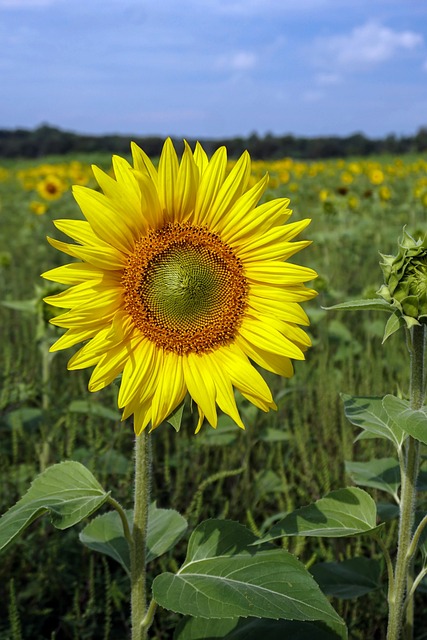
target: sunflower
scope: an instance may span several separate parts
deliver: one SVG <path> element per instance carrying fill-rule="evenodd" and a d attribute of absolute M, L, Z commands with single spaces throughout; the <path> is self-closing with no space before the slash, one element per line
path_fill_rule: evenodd
<path fill-rule="evenodd" d="M 50 201 L 56 200 L 60 198 L 63 194 L 66 189 L 66 186 L 62 180 L 57 176 L 53 174 L 49 174 L 36 184 L 36 189 L 40 197 Z"/>
<path fill-rule="evenodd" d="M 122 373 L 118 401 L 124 419 L 133 414 L 136 434 L 149 426 L 156 429 L 180 404 L 188 393 L 198 408 L 197 432 L 206 418 L 214 429 L 217 424 L 217 406 L 244 429 L 235 398 L 234 388 L 264 412 L 276 407 L 267 384 L 254 364 L 287 378 L 294 374 L 291 359 L 302 360 L 311 341 L 300 326 L 310 324 L 300 304 L 317 294 L 302 284 L 316 277 L 314 270 L 284 261 L 308 245 L 309 241 L 291 242 L 311 221 L 303 220 L 284 225 L 291 213 L 288 199 L 281 198 L 257 205 L 269 181 L 267 175 L 250 188 L 251 160 L 246 151 L 227 174 L 227 153 L 223 146 L 209 159 L 199 142 L 193 152 L 186 142 L 180 162 L 170 139 L 166 139 L 157 169 L 142 149 L 132 143 L 133 167 L 123 158 L 113 157 L 114 178 L 93 166 L 94 175 L 103 193 L 78 185 L 72 190 L 86 220 L 56 220 L 56 227 L 77 242 L 73 245 L 49 237 L 52 246 L 80 261 L 49 270 L 43 277 L 71 288 L 45 299 L 48 304 L 70 310 L 50 321 L 68 330 L 51 347 L 52 352 L 86 342 L 67 364 L 72 370 L 95 366 L 89 382 L 89 391 L 101 390 Z"/>

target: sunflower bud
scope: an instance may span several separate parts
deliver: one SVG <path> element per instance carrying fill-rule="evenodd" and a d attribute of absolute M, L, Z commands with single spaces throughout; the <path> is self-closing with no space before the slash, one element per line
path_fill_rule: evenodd
<path fill-rule="evenodd" d="M 384 275 L 385 283 L 377 293 L 396 308 L 409 328 L 412 326 L 427 322 L 427 238 L 415 240 L 404 228 L 402 239 L 399 243 L 399 250 L 397 256 L 382 255 L 383 261 L 381 267 Z"/>

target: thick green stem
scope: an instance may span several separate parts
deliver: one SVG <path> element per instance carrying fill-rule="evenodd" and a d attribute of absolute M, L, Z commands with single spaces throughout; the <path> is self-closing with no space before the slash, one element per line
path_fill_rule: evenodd
<path fill-rule="evenodd" d="M 132 534 L 131 553 L 131 608 L 132 640 L 145 640 L 147 636 L 147 627 L 145 623 L 147 610 L 146 581 L 146 547 L 151 475 L 151 459 L 149 437 L 145 430 L 141 435 L 136 437 L 135 450 L 135 475 L 134 498 L 134 517 Z"/>
<path fill-rule="evenodd" d="M 392 588 L 389 592 L 389 617 L 387 635 L 387 640 L 397 640 L 401 637 L 403 617 L 403 605 L 407 589 L 407 581 L 411 583 L 410 570 L 412 557 L 410 552 L 415 511 L 416 486 L 419 469 L 419 442 L 410 436 L 407 441 L 406 458 L 402 478 L 398 547 Z M 424 398 L 424 352 L 425 340 L 424 325 L 413 327 L 408 343 L 411 359 L 410 398 L 411 408 L 415 410 L 420 408 L 423 404 Z M 408 601 L 407 605 L 409 613 L 405 623 L 405 640 L 411 640 L 413 633 L 412 606 Z"/>

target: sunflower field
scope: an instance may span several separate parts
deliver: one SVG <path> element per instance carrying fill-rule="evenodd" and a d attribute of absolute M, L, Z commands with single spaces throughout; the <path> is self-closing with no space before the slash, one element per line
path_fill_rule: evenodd
<path fill-rule="evenodd" d="M 371 479 L 365 479 L 356 464 L 392 455 L 390 442 L 358 437 L 359 431 L 345 416 L 341 394 L 360 396 L 406 395 L 409 383 L 406 346 L 399 331 L 382 344 L 385 320 L 380 310 L 357 313 L 324 309 L 353 298 L 373 299 L 383 283 L 379 254 L 393 254 L 404 227 L 415 237 L 425 235 L 427 216 L 427 160 L 420 156 L 385 157 L 303 162 L 289 158 L 269 162 L 252 161 L 249 187 L 270 175 L 261 203 L 289 197 L 293 224 L 310 217 L 310 224 L 297 239 L 313 243 L 302 252 L 301 262 L 319 275 L 307 285 L 319 293 L 303 305 L 311 323 L 306 329 L 312 344 L 303 361 L 294 361 L 295 375 L 287 379 L 262 371 L 278 410 L 266 412 L 240 394 L 236 395 L 237 409 L 246 428 L 241 430 L 229 415 L 219 411 L 216 430 L 200 419 L 196 405 L 186 404 L 179 433 L 167 422 L 152 432 L 153 464 L 152 497 L 159 509 L 175 509 L 187 519 L 190 533 L 202 519 L 214 518 L 238 521 L 259 537 L 280 517 L 343 486 L 366 486 L 380 505 L 389 544 L 397 539 L 397 523 L 391 497 Z M 131 418 L 123 419 L 117 407 L 120 391 L 117 381 L 93 393 L 88 392 L 90 369 L 67 370 L 67 363 L 78 347 L 50 352 L 49 347 L 63 335 L 63 329 L 48 321 L 57 316 L 58 308 L 43 301 L 62 294 L 64 287 L 39 276 L 70 261 L 47 243 L 46 236 L 64 242 L 64 236 L 53 224 L 54 219 L 84 220 L 71 192 L 72 184 L 99 190 L 90 164 L 94 163 L 113 176 L 110 157 L 95 154 L 90 157 L 49 157 L 40 161 L 0 161 L 0 471 L 1 475 L 0 514 L 4 513 L 25 494 L 35 476 L 63 459 L 83 463 L 127 510 L 133 503 L 133 430 Z M 34 521 L 0 558 L 0 640 L 50 639 L 79 640 L 118 640 L 129 637 L 130 581 L 112 557 L 96 553 L 81 542 L 82 525 L 59 532 L 45 516 Z M 309 569 L 320 563 L 339 563 L 369 557 L 364 583 L 350 589 L 349 583 L 331 584 L 325 591 L 355 640 L 386 638 L 387 606 L 381 548 L 369 537 L 316 538 L 294 536 L 279 542 Z M 148 566 L 148 586 L 159 571 L 175 571 L 184 558 L 186 533 L 173 552 L 154 557 Z M 160 608 L 150 630 L 150 637 L 162 640 L 177 638 L 181 616 Z M 423 580 L 415 594 L 415 640 L 427 638 L 427 582 Z M 229 159 L 226 170 L 231 171 L 237 162 Z M 427 484 L 423 467 L 420 482 Z"/>

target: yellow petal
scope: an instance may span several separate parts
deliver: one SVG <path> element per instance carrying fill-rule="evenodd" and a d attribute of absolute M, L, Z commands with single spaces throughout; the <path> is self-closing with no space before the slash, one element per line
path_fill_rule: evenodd
<path fill-rule="evenodd" d="M 216 392 L 214 383 L 210 375 L 208 366 L 206 366 L 206 362 L 209 358 L 208 354 L 201 356 L 191 353 L 183 357 L 183 369 L 185 381 L 190 395 L 202 411 L 211 425 L 216 429 L 217 421 L 217 414 L 215 401 L 216 399 Z"/>
<path fill-rule="evenodd" d="M 159 161 L 158 172 L 158 187 L 161 206 L 166 220 L 170 221 L 174 220 L 175 191 L 179 166 L 177 155 L 172 142 L 170 138 L 166 138 Z"/>
<path fill-rule="evenodd" d="M 242 351 L 248 355 L 250 359 L 263 368 L 276 374 L 288 378 L 292 377 L 294 371 L 293 368 L 292 361 L 288 358 L 284 356 L 281 356 L 273 352 L 261 349 L 256 345 L 250 342 L 241 335 L 236 338 L 236 344 Z"/>
<path fill-rule="evenodd" d="M 221 356 L 221 351 L 210 354 L 208 367 L 216 388 L 216 401 L 221 410 L 232 418 L 233 420 L 240 428 L 245 429 L 245 425 L 243 423 L 237 407 L 233 391 L 233 387 L 229 376 L 225 373 Z"/>
<path fill-rule="evenodd" d="M 224 241 L 228 243 L 232 243 L 238 229 L 246 228 L 257 215 L 256 210 L 256 206 L 265 190 L 268 182 L 268 175 L 266 175 L 248 191 L 241 196 L 234 204 L 229 211 L 224 214 L 222 219 L 218 224 L 218 228 Z"/>
<path fill-rule="evenodd" d="M 249 154 L 245 151 L 236 163 L 219 190 L 215 200 L 212 204 L 209 210 L 209 218 L 207 222 L 210 226 L 215 227 L 223 218 L 236 201 L 241 197 L 245 190 L 251 173 L 251 164 Z M 221 225 L 219 225 L 218 229 L 221 229 Z"/>
<path fill-rule="evenodd" d="M 194 224 L 203 224 L 209 215 L 210 209 L 224 181 L 227 159 L 225 147 L 220 147 L 214 154 L 208 164 L 201 177 L 199 187 L 196 198 L 194 214 L 193 220 Z"/>
<path fill-rule="evenodd" d="M 248 307 L 254 311 L 250 314 L 256 316 L 257 312 L 264 315 L 272 315 L 285 321 L 308 326 L 310 323 L 307 315 L 300 305 L 295 303 L 279 301 L 271 297 L 269 298 L 260 298 L 250 294 L 248 302 Z"/>
<path fill-rule="evenodd" d="M 182 357 L 170 352 L 163 352 L 162 357 L 161 372 L 158 379 L 154 395 L 152 400 L 151 417 L 152 425 L 151 429 L 154 429 L 162 423 L 184 399 L 187 390 L 185 384 L 182 363 Z"/>
<path fill-rule="evenodd" d="M 194 209 L 199 178 L 199 172 L 196 165 L 190 148 L 185 141 L 185 146 L 177 177 L 177 181 L 175 190 L 174 209 L 175 215 L 174 219 L 177 221 L 186 221 L 193 212 Z"/>
<path fill-rule="evenodd" d="M 156 346 L 146 339 L 142 338 L 140 342 L 136 346 L 128 356 L 124 369 L 118 397 L 118 403 L 119 407 L 124 407 L 138 394 L 139 401 L 153 395 L 157 381 L 157 377 L 160 373 L 160 358 L 158 358 L 158 350 Z"/>
<path fill-rule="evenodd" d="M 253 344 L 259 346 L 262 350 L 271 351 L 280 355 L 303 361 L 304 355 L 300 348 L 285 337 L 276 329 L 270 325 L 266 326 L 260 322 L 246 316 L 243 321 L 239 331 L 241 335 Z"/>
<path fill-rule="evenodd" d="M 252 215 L 246 219 L 244 225 L 236 225 L 234 229 L 227 234 L 227 242 L 235 247 L 245 244 L 253 238 L 254 232 L 257 236 L 264 233 L 274 226 L 278 225 L 282 226 L 292 213 L 287 207 L 289 200 L 285 198 L 273 200 L 260 205 L 255 208 Z"/>
<path fill-rule="evenodd" d="M 73 194 L 83 214 L 86 218 L 97 236 L 105 242 L 110 245 L 125 253 L 133 250 L 135 235 L 136 235 L 135 228 L 130 217 L 126 220 L 121 214 L 103 194 L 83 186 L 73 186 Z"/>
<path fill-rule="evenodd" d="M 51 269 L 41 274 L 43 278 L 63 284 L 73 285 L 83 283 L 87 281 L 92 281 L 92 283 L 99 282 L 103 279 L 104 271 L 93 266 L 83 263 L 75 262 Z"/>
<path fill-rule="evenodd" d="M 89 330 L 85 328 L 80 330 L 75 328 L 70 329 L 64 334 L 53 344 L 51 346 L 49 350 L 50 352 L 54 352 L 71 347 L 80 342 L 85 341 L 91 338 L 98 333 L 98 329 L 96 328 Z"/>
<path fill-rule="evenodd" d="M 157 189 L 158 183 L 158 175 L 157 170 L 151 160 L 145 152 L 135 143 L 131 141 L 132 156 L 135 170 L 149 177 L 156 187 Z"/>
<path fill-rule="evenodd" d="M 261 261 L 245 263 L 245 272 L 248 279 L 255 282 L 264 282 L 268 284 L 285 285 L 292 285 L 301 283 L 315 279 L 318 275 L 313 269 L 290 263 L 269 261 Z"/>

